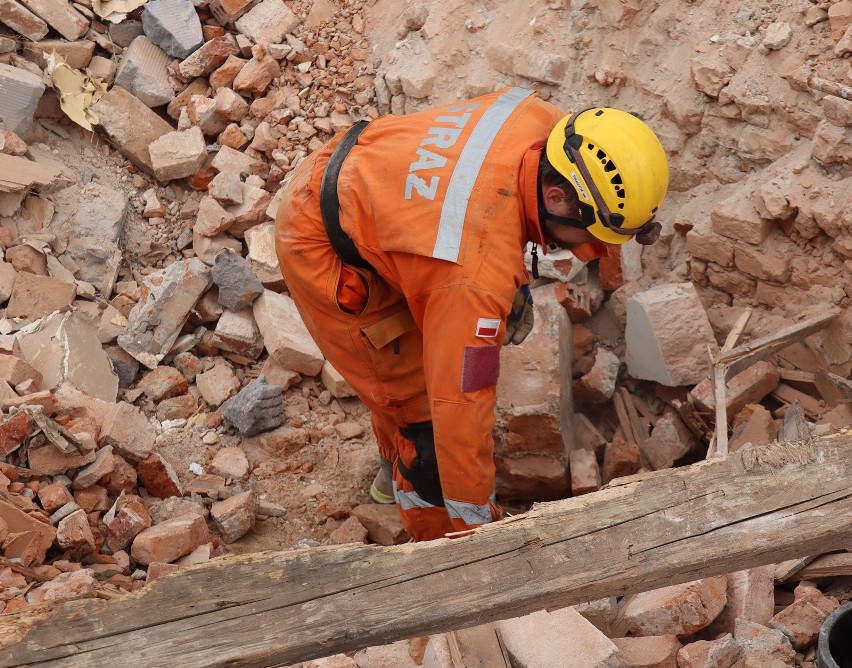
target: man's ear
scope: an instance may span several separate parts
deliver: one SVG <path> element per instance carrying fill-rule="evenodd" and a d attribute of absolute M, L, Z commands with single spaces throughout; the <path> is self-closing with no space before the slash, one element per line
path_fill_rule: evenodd
<path fill-rule="evenodd" d="M 551 210 L 566 200 L 566 195 L 563 189 L 555 185 L 554 185 L 544 187 L 542 195 L 545 205 L 548 210 Z"/>

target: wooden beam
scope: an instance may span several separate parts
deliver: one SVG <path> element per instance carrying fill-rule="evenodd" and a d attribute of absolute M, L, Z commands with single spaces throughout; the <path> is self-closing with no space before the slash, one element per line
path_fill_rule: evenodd
<path fill-rule="evenodd" d="M 846 552 L 834 554 L 827 554 L 818 557 L 795 574 L 791 579 L 796 580 L 809 580 L 819 578 L 829 578 L 843 576 L 852 576 L 852 553 Z"/>
<path fill-rule="evenodd" d="M 713 361 L 714 365 L 725 365 L 730 375 L 735 375 L 757 361 L 765 359 L 777 351 L 818 331 L 827 325 L 841 311 L 837 308 L 830 308 L 823 314 L 790 326 L 774 334 L 751 341 L 722 354 Z"/>
<path fill-rule="evenodd" d="M 0 627 L 0 666 L 137 665 L 149 668 L 254 667 L 284 665 L 410 637 L 475 626 L 544 609 L 647 590 L 845 547 L 852 544 L 852 432 L 846 431 L 804 441 L 751 448 L 683 467 L 618 480 L 603 490 L 575 498 L 537 505 L 528 513 L 481 527 L 467 537 L 395 546 L 334 546 L 222 558 L 160 578 L 137 594 L 108 601 L 94 600 L 41 604 L 6 614 Z"/>

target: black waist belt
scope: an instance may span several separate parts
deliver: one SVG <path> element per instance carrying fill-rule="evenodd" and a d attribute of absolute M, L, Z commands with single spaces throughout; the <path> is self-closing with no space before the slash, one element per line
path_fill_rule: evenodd
<path fill-rule="evenodd" d="M 333 152 L 326 167 L 321 183 L 320 198 L 320 206 L 323 223 L 331 245 L 344 264 L 364 268 L 372 267 L 359 254 L 351 238 L 341 229 L 339 214 L 339 202 L 337 188 L 339 172 L 345 159 L 349 152 L 357 143 L 358 137 L 367 125 L 368 121 L 360 121 L 349 129 Z"/>

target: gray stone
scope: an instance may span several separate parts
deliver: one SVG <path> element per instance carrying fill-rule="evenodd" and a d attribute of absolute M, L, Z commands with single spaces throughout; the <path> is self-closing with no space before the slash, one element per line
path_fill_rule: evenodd
<path fill-rule="evenodd" d="M 136 20 L 125 20 L 117 24 L 107 23 L 109 37 L 111 41 L 122 48 L 126 48 L 139 36 L 144 34 L 143 26 L 141 22 Z"/>
<path fill-rule="evenodd" d="M 191 0 L 154 0 L 145 4 L 142 11 L 142 23 L 144 31 L 148 38 L 170 56 L 181 59 L 185 59 L 204 43 L 201 23 Z"/>
<path fill-rule="evenodd" d="M 0 123 L 0 129 L 6 129 L 23 138 L 32 122 L 35 111 L 45 89 L 45 84 L 39 76 L 25 70 L 0 63 Z"/>
<path fill-rule="evenodd" d="M 176 96 L 168 78 L 167 68 L 170 62 L 169 56 L 161 49 L 150 41 L 148 37 L 143 35 L 136 38 L 124 52 L 122 61 L 116 74 L 114 84 L 125 89 L 149 107 L 153 108 L 167 104 Z"/>
<path fill-rule="evenodd" d="M 127 388 L 131 387 L 138 373 L 140 365 L 139 362 L 128 353 L 118 346 L 111 346 L 104 349 L 112 364 L 114 370 L 119 380 L 119 388 Z"/>
<path fill-rule="evenodd" d="M 122 253 L 118 244 L 123 232 L 128 204 L 126 194 L 95 183 L 89 183 L 81 188 L 77 209 L 68 227 L 61 230 L 68 235 L 69 243 L 67 252 L 79 266 L 78 278 L 94 285 L 104 298 L 109 298 L 115 283 L 122 258 Z"/>
<path fill-rule="evenodd" d="M 219 288 L 218 297 L 218 303 L 232 311 L 239 311 L 251 305 L 254 300 L 263 293 L 264 287 L 255 275 L 248 261 L 240 255 L 228 252 L 224 252 L 217 255 L 212 273 L 213 281 Z"/>
<path fill-rule="evenodd" d="M 266 377 L 262 375 L 245 387 L 235 396 L 225 402 L 222 406 L 222 414 L 225 420 L 239 432 L 241 436 L 252 436 L 258 433 L 276 428 L 284 423 L 284 405 L 283 392 L 279 386 L 267 384 Z"/>

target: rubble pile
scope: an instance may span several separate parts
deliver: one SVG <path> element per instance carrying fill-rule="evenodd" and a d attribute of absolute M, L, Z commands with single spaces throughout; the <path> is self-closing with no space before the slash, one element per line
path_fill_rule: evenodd
<path fill-rule="evenodd" d="M 672 190 L 659 216 L 665 227 L 659 244 L 643 250 L 634 243 L 588 267 L 565 251 L 542 256 L 534 292 L 537 325 L 523 345 L 502 350 L 495 439 L 499 497 L 510 510 L 526 510 L 531 502 L 589 493 L 616 479 L 712 457 L 719 428 L 728 430 L 730 451 L 816 434 L 852 423 L 852 322 L 846 308 L 826 326 L 727 378 L 727 426 L 718 425 L 710 358 L 739 342 L 762 338 L 834 306 L 849 306 L 852 269 L 850 170 L 852 1 L 726 7 L 697 2 L 398 3 L 393 0 L 0 0 L 0 434 L 0 613 L 38 602 L 122 595 L 177 569 L 235 550 L 372 542 L 390 546 L 409 540 L 393 507 L 365 504 L 367 483 L 378 463 L 365 408 L 311 340 L 281 277 L 272 236 L 279 188 L 302 159 L 336 133 L 381 113 L 403 113 L 512 85 L 531 87 L 566 111 L 605 103 L 634 110 L 657 129 L 671 157 Z M 766 567 L 498 623 L 496 632 L 515 665 L 556 665 L 570 654 L 583 666 L 760 667 L 813 666 L 815 636 L 822 620 L 852 593 L 843 564 L 835 568 Z M 442 634 L 312 662 L 309 666 L 450 666 L 448 639 Z M 562 313 L 571 320 L 573 359 L 559 359 Z M 574 393 L 570 434 L 559 419 L 566 386 Z"/>

